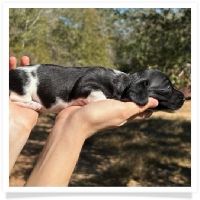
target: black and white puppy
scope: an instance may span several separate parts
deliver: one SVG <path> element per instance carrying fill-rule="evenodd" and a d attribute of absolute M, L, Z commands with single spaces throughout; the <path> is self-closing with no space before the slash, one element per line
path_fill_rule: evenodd
<path fill-rule="evenodd" d="M 128 74 L 115 70 L 97 66 L 98 67 L 65 67 L 47 64 L 42 64 L 40 65 L 32 65 L 23 67 L 19 67 L 9 72 L 9 85 L 10 99 L 20 106 L 27 107 L 40 112 L 46 112 L 57 113 L 67 107 L 74 105 L 84 105 L 91 102 L 108 99 L 114 99 L 124 101 L 131 101 L 141 106 L 145 105 L 148 101 L 148 97 L 156 98 L 159 102 L 159 105 L 154 110 L 161 110 L 171 112 L 178 110 L 184 104 L 184 97 L 182 93 L 174 89 L 170 81 L 167 76 L 158 70 L 148 69 L 138 71 L 132 74 Z"/>

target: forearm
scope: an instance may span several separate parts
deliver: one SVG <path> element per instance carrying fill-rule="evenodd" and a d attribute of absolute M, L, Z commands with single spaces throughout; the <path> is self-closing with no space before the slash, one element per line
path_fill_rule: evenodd
<path fill-rule="evenodd" d="M 9 174 L 10 174 L 15 163 L 21 151 L 26 143 L 31 131 L 31 130 L 26 129 L 26 130 L 20 127 L 16 124 L 14 119 L 10 119 L 9 124 L 10 122 L 9 137 Z"/>
<path fill-rule="evenodd" d="M 9 171 L 10 173 L 12 169 L 17 159 L 17 158 L 25 144 L 26 143 L 32 129 L 36 123 L 38 117 L 38 113 L 32 110 L 19 107 L 10 101 L 9 102 L 9 108 L 10 106 L 9 113 Z"/>
<path fill-rule="evenodd" d="M 152 105 L 150 101 L 147 105 L 143 107 L 139 107 L 135 104 L 130 102 L 124 103 L 119 101 L 113 100 L 106 100 L 92 103 L 82 107 L 78 106 L 72 106 L 61 111 L 58 115 L 56 119 L 55 124 L 48 138 L 44 148 L 38 161 L 25 185 L 26 186 L 67 186 L 76 165 L 81 150 L 85 139 L 91 136 L 96 132 L 110 128 L 120 127 L 124 122 L 128 121 L 133 115 L 135 119 L 138 113 L 139 117 L 148 107 L 149 109 Z M 155 102 L 152 103 L 155 105 Z"/>
<path fill-rule="evenodd" d="M 80 134 L 77 132 L 82 130 L 79 126 L 79 130 L 77 130 L 77 126 L 73 126 L 70 124 L 65 124 L 63 127 L 63 124 L 56 123 L 49 136 L 46 143 L 44 148 L 38 160 L 38 161 L 25 185 L 26 186 L 67 186 L 76 165 L 82 146 L 84 142 L 84 138 L 76 136 Z M 67 129 L 68 126 L 71 129 Z"/>

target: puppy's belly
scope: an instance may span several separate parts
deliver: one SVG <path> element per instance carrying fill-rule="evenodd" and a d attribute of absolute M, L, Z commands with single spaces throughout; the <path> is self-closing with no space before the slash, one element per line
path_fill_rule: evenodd
<path fill-rule="evenodd" d="M 66 102 L 61 99 L 57 97 L 56 100 L 55 104 L 54 104 L 49 108 L 48 109 L 44 106 L 42 106 L 42 108 L 38 111 L 41 113 L 58 113 L 62 110 L 72 105 L 72 102 Z"/>
<path fill-rule="evenodd" d="M 43 106 L 37 95 L 37 98 L 31 98 L 31 94 L 27 94 L 23 96 L 21 96 L 13 92 L 11 92 L 10 98 L 13 102 L 22 107 L 33 109 L 33 110 L 38 111 L 41 113 L 58 113 L 62 110 L 70 106 L 83 106 L 89 103 L 93 102 L 107 99 L 103 92 L 101 91 L 92 91 L 88 97 L 86 98 L 80 98 L 67 102 L 58 97 L 56 97 L 56 102 L 49 108 L 48 109 Z"/>
<path fill-rule="evenodd" d="M 58 113 L 62 110 L 68 107 L 73 106 L 83 106 L 89 103 L 107 99 L 103 92 L 101 91 L 94 91 L 90 93 L 90 95 L 86 98 L 80 98 L 73 100 L 69 102 L 66 102 L 61 99 L 58 97 L 56 98 L 56 102 L 51 108 L 47 109 L 43 106 L 40 110 L 41 113 Z"/>

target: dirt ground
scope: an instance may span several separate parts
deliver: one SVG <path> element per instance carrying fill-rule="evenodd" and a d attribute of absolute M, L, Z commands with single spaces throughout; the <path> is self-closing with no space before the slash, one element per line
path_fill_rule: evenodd
<path fill-rule="evenodd" d="M 81 186 L 169 186 L 191 186 L 191 101 L 186 101 L 183 107 L 176 113 L 171 114 L 162 112 L 154 113 L 150 119 L 137 121 L 116 129 L 102 132 L 97 134 L 86 140 L 84 145 L 78 162 L 70 182 L 70 187 Z M 10 178 L 10 186 L 22 186 L 31 172 L 45 143 L 47 137 L 52 127 L 55 115 L 41 115 L 36 126 L 32 132 L 28 141 L 21 153 L 15 165 Z"/>

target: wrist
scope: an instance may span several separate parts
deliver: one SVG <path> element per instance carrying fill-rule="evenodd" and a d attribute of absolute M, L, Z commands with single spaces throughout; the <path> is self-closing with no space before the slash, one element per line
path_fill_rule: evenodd
<path fill-rule="evenodd" d="M 26 143 L 31 131 L 31 129 L 27 129 L 20 126 L 18 125 L 20 124 L 16 123 L 15 119 L 11 118 L 9 122 L 9 173 L 11 173 L 11 171 L 21 151 Z"/>
<path fill-rule="evenodd" d="M 79 109 L 82 109 L 79 107 L 74 106 L 70 108 L 69 108 L 66 110 L 61 111 L 57 116 L 55 121 L 55 125 L 53 126 L 57 126 L 59 129 L 63 129 L 57 134 L 63 133 L 67 135 L 69 135 L 69 137 L 74 137 L 78 139 L 78 140 L 82 140 L 83 142 L 97 131 L 93 130 L 93 126 L 89 123 L 87 119 L 82 116 L 82 112 L 80 115 Z"/>
<path fill-rule="evenodd" d="M 38 113 L 30 109 L 20 107 L 13 103 L 14 102 L 9 101 L 9 123 L 10 131 L 16 131 L 21 133 L 25 133 L 29 134 L 30 133 L 32 129 L 35 125 L 37 121 L 38 115 Z"/>
<path fill-rule="evenodd" d="M 29 136 L 30 132 L 31 132 L 31 128 L 25 124 L 23 126 L 21 122 L 18 122 L 18 119 L 17 121 L 14 117 L 14 120 L 11 116 L 9 119 L 9 129 L 10 135 L 13 133 L 15 133 L 16 137 L 18 135 L 20 138 L 20 135 L 26 136 L 25 135 Z"/>
<path fill-rule="evenodd" d="M 53 127 L 52 134 L 55 134 L 55 136 L 58 140 L 60 138 L 68 140 L 76 140 L 77 142 L 84 143 L 84 142 L 86 138 L 87 128 L 86 130 L 85 124 L 79 121 L 76 121 L 76 119 L 74 119 L 74 116 L 70 116 L 63 119 L 57 119 L 56 117 L 55 123 Z"/>
<path fill-rule="evenodd" d="M 32 172 L 25 186 L 67 186 L 69 182 L 71 175 L 73 172 L 81 151 L 82 147 L 84 143 L 85 139 L 83 132 L 84 131 L 82 127 L 78 125 L 73 123 L 73 119 L 66 115 L 61 116 L 58 115 L 55 121 L 55 123 L 49 135 L 45 145 L 39 159 Z"/>

